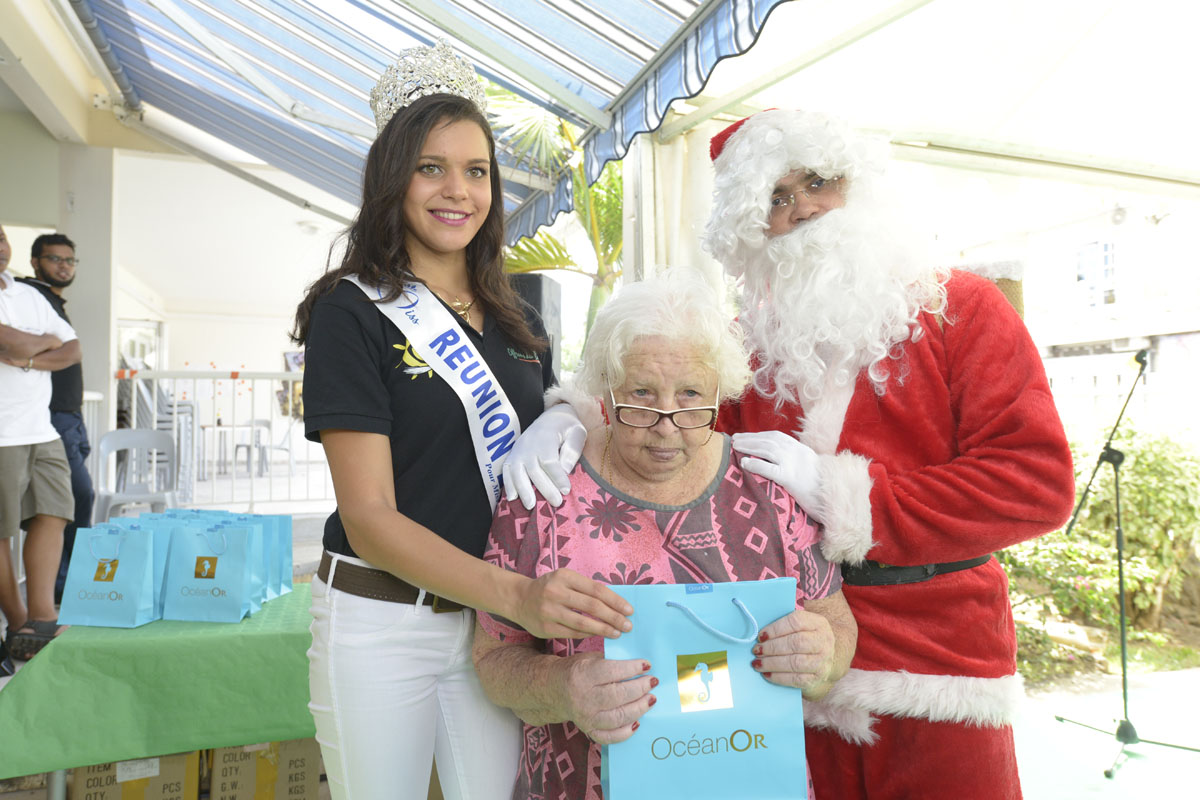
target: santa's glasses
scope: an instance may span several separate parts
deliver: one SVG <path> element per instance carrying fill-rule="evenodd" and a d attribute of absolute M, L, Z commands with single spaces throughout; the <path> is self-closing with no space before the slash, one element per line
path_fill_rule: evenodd
<path fill-rule="evenodd" d="M 773 217 L 785 215 L 796 204 L 796 195 L 801 195 L 815 202 L 831 198 L 841 192 L 841 177 L 825 178 L 815 173 L 810 172 L 805 175 L 792 187 L 785 187 L 773 194 L 770 201 L 769 214 Z"/>

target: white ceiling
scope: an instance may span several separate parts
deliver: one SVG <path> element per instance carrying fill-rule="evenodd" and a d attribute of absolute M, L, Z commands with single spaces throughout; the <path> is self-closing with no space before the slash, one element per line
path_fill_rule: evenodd
<path fill-rule="evenodd" d="M 161 296 L 167 311 L 285 316 L 292 315 L 306 285 L 323 272 L 331 243 L 341 228 L 337 223 L 287 202 L 214 167 L 188 158 L 122 152 L 117 165 L 117 261 Z M 246 167 L 250 172 L 271 173 L 272 182 L 285 183 L 290 179 L 267 167 Z M 352 217 L 354 211 L 330 196 L 319 198 Z M 310 188 L 304 192 L 309 197 L 316 191 Z"/>
<path fill-rule="evenodd" d="M 22 102 L 2 80 L 0 80 L 0 112 L 23 111 L 27 110 Z"/>
<path fill-rule="evenodd" d="M 1127 160 L 1200 174 L 1200 109 L 1193 84 L 1200 73 L 1200 50 L 1195 41 L 1200 25 L 1200 4 L 1158 0 L 933 0 L 888 26 L 759 93 L 752 101 L 761 107 L 799 107 L 829 111 L 849 119 L 858 126 L 890 132 L 931 133 L 1011 144 L 1040 151 L 1069 153 L 1111 160 Z M 777 8 L 755 47 L 744 56 L 722 62 L 714 72 L 703 94 L 716 98 L 777 69 L 873 15 L 904 3 L 885 0 L 800 0 Z"/>

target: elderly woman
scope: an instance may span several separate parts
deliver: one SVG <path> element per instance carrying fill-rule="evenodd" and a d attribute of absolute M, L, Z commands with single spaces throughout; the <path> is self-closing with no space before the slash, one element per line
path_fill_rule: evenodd
<path fill-rule="evenodd" d="M 696 583 L 754 580 L 765 573 L 797 578 L 796 610 L 762 628 L 752 664 L 767 681 L 799 689 L 806 697 L 821 698 L 849 666 L 857 630 L 841 592 L 840 571 L 820 555 L 818 529 L 782 488 L 741 468 L 727 437 L 714 431 L 719 403 L 741 393 L 748 379 L 747 357 L 737 333 L 729 328 L 715 292 L 691 270 L 677 270 L 659 278 L 629 285 L 598 314 L 585 349 L 579 384 L 602 403 L 604 424 L 590 431 L 580 463 L 570 473 L 571 490 L 559 509 L 540 499 L 529 512 L 518 502 L 502 501 L 496 513 L 485 559 L 533 578 L 564 566 L 609 584 Z M 657 684 L 644 660 L 605 661 L 602 638 L 539 640 L 504 618 L 480 612 L 473 655 L 484 689 L 495 703 L 512 709 L 525 722 L 524 745 L 514 798 L 559 797 L 600 800 L 600 747 L 636 736 L 640 718 L 656 701 L 652 691 Z M 767 537 L 751 537 L 755 527 Z"/>

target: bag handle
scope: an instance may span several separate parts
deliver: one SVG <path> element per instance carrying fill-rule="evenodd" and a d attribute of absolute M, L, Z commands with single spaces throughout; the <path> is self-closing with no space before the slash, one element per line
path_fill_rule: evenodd
<path fill-rule="evenodd" d="M 219 556 L 224 554 L 228 548 L 228 539 L 225 533 L 220 526 L 215 526 L 205 531 L 206 530 L 197 531 L 196 535 L 203 537 L 211 550 L 214 554 Z M 208 536 L 209 533 L 217 533 L 221 534 L 222 546 L 219 551 L 213 544 L 212 541 Z"/>
<path fill-rule="evenodd" d="M 704 621 L 691 609 L 679 603 L 667 600 L 666 605 L 681 610 L 699 626 L 713 635 L 730 642 L 738 644 L 751 644 L 757 639 L 758 631 L 758 625 L 753 615 L 738 598 L 733 598 L 732 603 L 739 608 L 746 619 L 750 632 L 747 637 L 738 637 L 716 629 Z"/>
<path fill-rule="evenodd" d="M 116 551 L 112 557 L 104 557 L 97 554 L 94 546 L 97 538 L 114 538 L 114 533 L 93 532 L 89 537 L 89 550 L 96 561 L 101 563 L 114 561 L 119 559 L 119 553 L 120 547 L 126 537 L 126 533 L 122 530 L 119 534 L 115 536 L 117 542 Z"/>

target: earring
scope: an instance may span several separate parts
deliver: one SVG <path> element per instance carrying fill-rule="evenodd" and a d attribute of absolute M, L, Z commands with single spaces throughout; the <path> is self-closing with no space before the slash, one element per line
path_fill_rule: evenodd
<path fill-rule="evenodd" d="M 601 411 L 602 417 L 605 425 L 609 427 L 610 423 L 609 418 L 605 404 L 600 400 Z"/>

